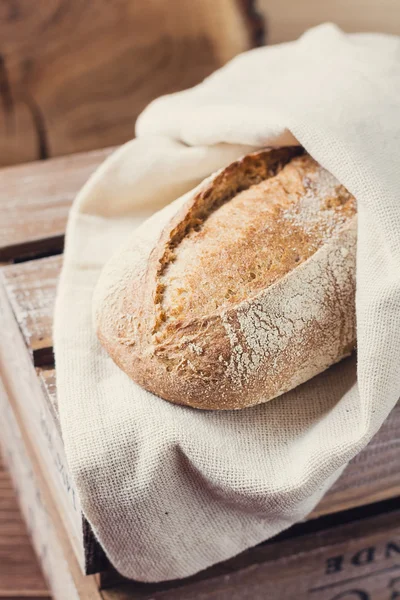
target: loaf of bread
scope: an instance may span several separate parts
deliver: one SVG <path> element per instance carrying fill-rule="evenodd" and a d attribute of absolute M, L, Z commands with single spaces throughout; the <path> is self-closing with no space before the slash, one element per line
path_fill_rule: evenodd
<path fill-rule="evenodd" d="M 264 150 L 245 156 L 209 178 L 184 201 L 167 208 L 140 227 L 127 245 L 105 267 L 95 294 L 95 322 L 99 339 L 116 364 L 142 387 L 171 402 L 203 409 L 241 409 L 273 399 L 318 374 L 350 353 L 355 345 L 355 291 L 356 205 L 354 197 L 329 173 L 298 146 Z"/>

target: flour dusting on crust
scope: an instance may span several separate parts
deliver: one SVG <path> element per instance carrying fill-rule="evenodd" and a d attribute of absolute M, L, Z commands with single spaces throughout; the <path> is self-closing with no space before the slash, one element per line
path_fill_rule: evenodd
<path fill-rule="evenodd" d="M 205 409 L 238 409 L 270 400 L 319 373 L 351 352 L 355 344 L 355 306 L 356 207 L 354 199 L 338 181 L 298 148 L 259 151 L 240 159 L 204 182 L 199 187 L 154 216 L 136 230 L 131 240 L 105 267 L 95 293 L 94 312 L 98 337 L 116 363 L 141 386 L 172 402 Z"/>

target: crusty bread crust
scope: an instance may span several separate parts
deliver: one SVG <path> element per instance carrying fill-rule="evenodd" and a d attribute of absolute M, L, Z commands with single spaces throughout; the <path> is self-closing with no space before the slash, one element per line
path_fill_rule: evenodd
<path fill-rule="evenodd" d="M 351 352 L 355 344 L 355 278 L 356 222 L 354 198 L 339 184 L 329 196 L 329 223 L 319 222 L 311 230 L 301 204 L 295 205 L 299 197 L 305 197 L 303 175 L 309 171 L 311 180 L 315 169 L 311 159 L 297 159 L 304 151 L 298 147 L 263 150 L 243 157 L 207 180 L 187 199 L 178 201 L 150 219 L 137 230 L 128 244 L 106 266 L 100 278 L 94 297 L 95 324 L 100 341 L 116 363 L 139 385 L 169 401 L 203 409 L 240 409 L 270 400 L 316 375 Z M 222 276 L 215 306 L 196 292 L 196 285 L 202 286 L 202 271 L 209 260 L 223 271 L 226 266 L 217 254 L 209 255 L 206 220 L 224 209 L 229 217 L 229 202 L 247 190 L 272 194 L 270 186 L 277 186 L 284 175 L 283 167 L 292 161 L 297 165 L 293 172 L 296 179 L 287 193 L 288 203 L 275 200 L 279 211 L 265 217 L 275 246 L 271 251 L 276 262 L 282 256 L 287 269 L 269 267 L 268 274 L 251 273 L 253 281 L 236 282 L 225 295 L 226 276 L 236 280 L 246 268 L 244 264 Z M 279 255 L 275 245 L 284 248 L 289 238 L 293 253 Z M 278 213 L 286 219 L 290 216 L 290 228 L 276 217 Z M 247 245 L 251 240 L 247 229 L 242 236 Z M 185 268 L 190 265 L 193 270 L 189 277 L 185 278 Z M 214 227 L 214 242 L 220 227 L 218 222 Z M 246 261 L 254 250 L 246 248 Z M 254 198 L 243 198 L 250 206 Z M 188 256 L 194 256 L 194 262 L 189 262 Z"/>

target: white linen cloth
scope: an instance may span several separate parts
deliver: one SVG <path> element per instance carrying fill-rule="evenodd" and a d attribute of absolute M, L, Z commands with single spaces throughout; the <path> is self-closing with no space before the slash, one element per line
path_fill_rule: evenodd
<path fill-rule="evenodd" d="M 87 517 L 113 565 L 126 576 L 147 582 L 185 577 L 271 537 L 309 514 L 349 461 L 368 443 L 397 401 L 400 393 L 400 46 L 398 37 L 374 34 L 346 35 L 329 23 L 308 31 L 297 42 L 257 49 L 240 55 L 197 87 L 156 100 L 142 113 L 137 126 L 138 138 L 122 147 L 102 165 L 77 196 L 69 218 L 64 261 L 55 312 L 55 350 L 61 423 L 68 461 Z M 114 364 L 98 342 L 92 326 L 91 304 L 93 290 L 104 262 L 145 216 L 196 186 L 206 176 L 255 147 L 293 143 L 294 137 L 357 198 L 359 214 L 357 270 L 357 297 L 358 365 L 352 357 L 289 393 L 269 403 L 238 412 L 204 412 L 169 404 L 138 387 Z"/>

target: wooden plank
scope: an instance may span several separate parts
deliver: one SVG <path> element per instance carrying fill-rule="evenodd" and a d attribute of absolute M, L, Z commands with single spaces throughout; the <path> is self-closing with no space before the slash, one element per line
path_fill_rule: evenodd
<path fill-rule="evenodd" d="M 400 34 L 400 8 L 398 0 L 352 0 L 337 0 L 333 2 L 322 2 L 318 0 L 304 0 L 300 2 L 296 0 L 257 0 L 257 8 L 264 18 L 267 30 L 267 42 L 273 44 L 292 40 L 297 38 L 307 29 L 325 22 L 333 22 L 348 32 L 373 31 L 387 33 Z"/>
<path fill-rule="evenodd" d="M 38 458 L 30 437 L 21 419 L 17 405 L 8 386 L 3 384 L 0 379 L 0 415 L 5 427 L 0 440 L 15 486 L 19 491 L 19 500 L 22 512 L 29 528 L 35 550 L 52 593 L 54 600 L 102 600 L 94 576 L 84 577 L 78 565 L 68 537 L 62 523 L 46 479 L 40 468 Z M 21 373 L 15 373 L 13 377 L 19 377 Z"/>
<path fill-rule="evenodd" d="M 256 33 L 252 11 L 253 2 L 240 2 L 229 0 L 204 0 L 197 2 L 178 0 L 144 2 L 96 0 L 83 2 L 79 0 L 38 0 L 32 4 L 9 0 L 0 12 L 0 164 L 9 164 L 119 144 L 133 137 L 136 117 L 151 100 L 158 96 L 194 85 L 236 54 L 247 49 L 253 44 Z"/>
<path fill-rule="evenodd" d="M 58 256 L 29 262 L 7 267 L 3 270 L 8 297 L 27 347 L 31 353 L 35 365 L 52 364 L 53 360 L 52 347 L 52 325 L 56 286 L 60 269 L 61 260 Z"/>
<path fill-rule="evenodd" d="M 59 427 L 54 419 L 54 415 L 45 399 L 31 356 L 25 344 L 12 313 L 12 309 L 5 295 L 3 287 L 0 283 L 0 328 L 2 335 L 0 346 L 0 375 L 18 404 L 21 416 L 25 421 L 35 442 L 42 469 L 46 472 L 49 484 L 57 501 L 61 517 L 69 533 L 70 538 L 83 572 L 93 572 L 92 562 L 94 559 L 98 568 L 97 555 L 93 552 L 94 542 L 85 538 L 86 530 L 78 497 L 67 465 L 64 448 Z M 101 552 L 100 563 L 103 556 Z"/>
<path fill-rule="evenodd" d="M 61 438 L 61 430 L 59 422 L 59 416 L 58 403 L 56 389 L 56 377 L 54 368 L 38 368 L 37 373 L 42 387 L 44 399 L 46 400 L 53 419 L 57 426 Z"/>
<path fill-rule="evenodd" d="M 392 413 L 380 431 L 365 450 L 352 461 L 351 465 L 322 501 L 312 516 L 314 517 L 334 512 L 400 495 L 400 481 L 398 475 L 398 466 L 400 462 L 400 404 Z M 61 264 L 62 258 L 57 256 L 4 267 L 2 271 L 6 289 L 26 344 L 37 360 L 38 348 L 50 357 L 52 344 L 51 333 L 52 313 L 57 277 Z M 54 373 L 48 375 L 41 371 L 42 382 L 48 390 L 48 397 L 53 405 L 55 401 Z"/>
<path fill-rule="evenodd" d="M 31 544 L 25 524 L 22 519 L 18 506 L 17 499 L 9 475 L 5 469 L 3 461 L 0 454 L 0 599 L 8 597 L 31 599 L 40 599 L 49 598 L 50 595 Z"/>
<path fill-rule="evenodd" d="M 42 253 L 53 253 L 62 251 L 65 228 L 69 209 L 74 198 L 79 190 L 98 165 L 112 152 L 112 148 L 48 161 L 0 169 L 0 261 L 9 261 L 24 257 L 36 256 Z"/>

